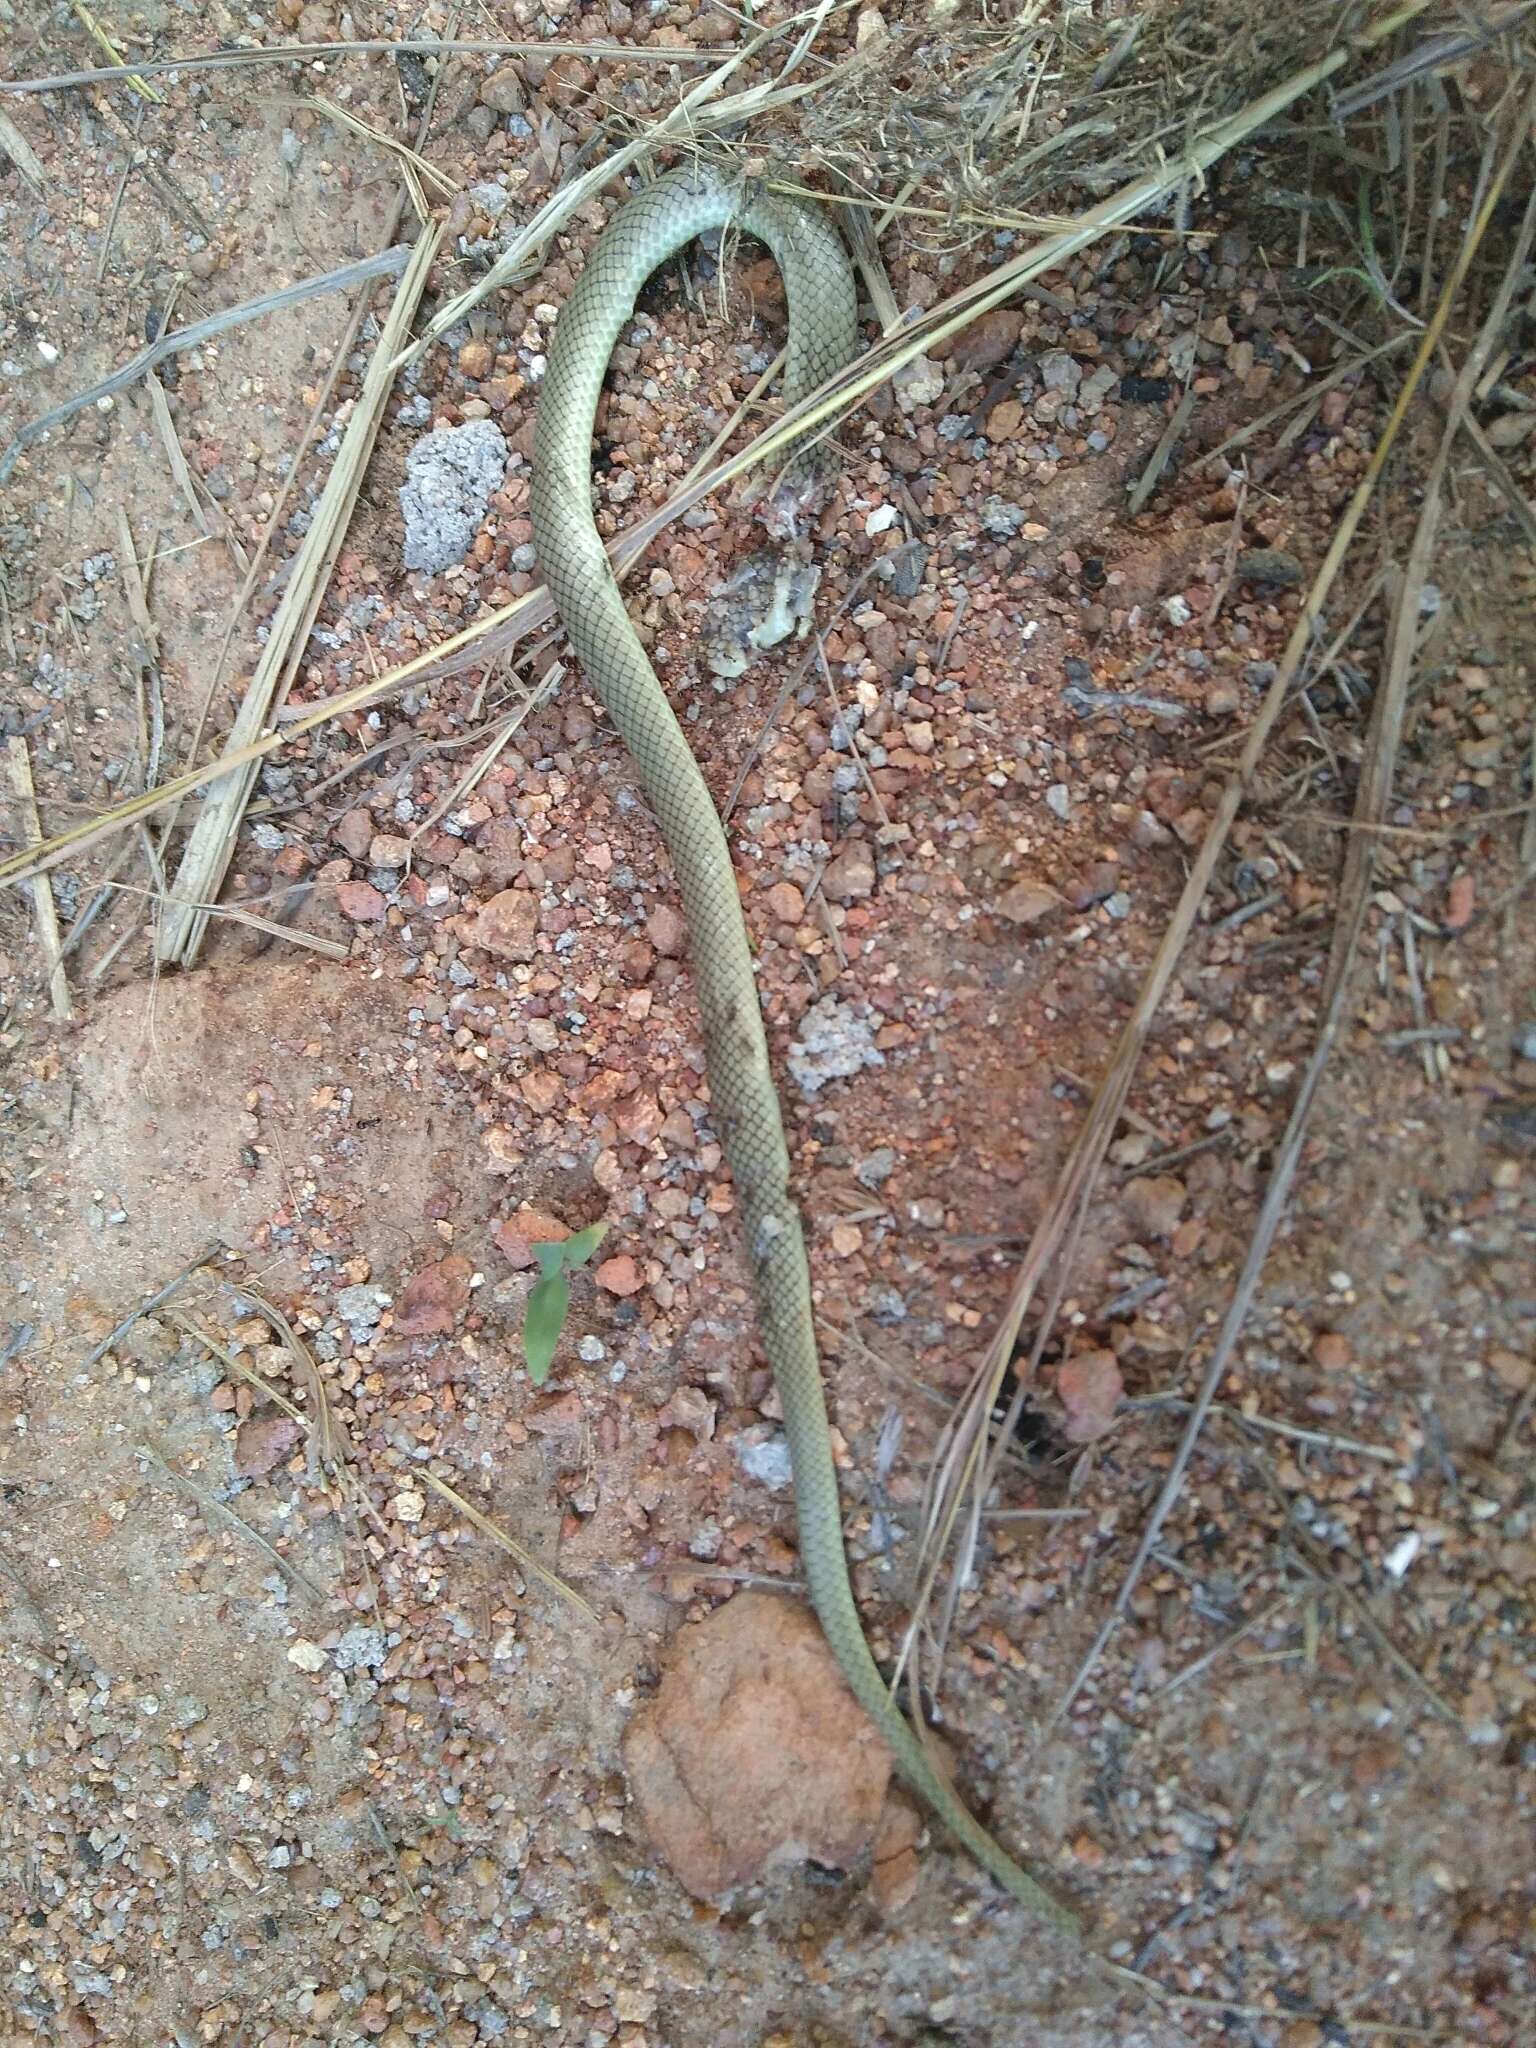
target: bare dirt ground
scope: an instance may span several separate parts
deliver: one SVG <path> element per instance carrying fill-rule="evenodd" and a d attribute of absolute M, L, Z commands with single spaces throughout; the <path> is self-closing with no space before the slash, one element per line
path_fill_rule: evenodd
<path fill-rule="evenodd" d="M 1530 919 L 1533 557 L 1476 462 L 1453 469 L 1391 812 L 1346 1015 L 1283 1229 L 1185 1486 L 1119 1628 L 1075 1695 L 1072 1682 L 1121 1584 L 1237 1276 L 1315 1027 L 1345 831 L 1383 640 L 1378 596 L 1403 557 L 1438 416 L 1427 398 L 1329 622 L 1359 630 L 1283 717 L 1151 1036 L 952 1635 L 938 1708 L 968 1798 L 1090 1918 L 1100 1945 L 1183 2000 L 1112 1993 L 931 1834 L 898 1866 L 789 1864 L 720 1903 L 691 1898 L 640 1823 L 620 1741 L 667 1666 L 674 1633 L 750 1587 L 795 1585 L 793 1514 L 707 1093 L 669 864 L 619 745 L 573 675 L 543 702 L 513 669 L 471 670 L 324 726 L 267 765 L 224 895 L 280 930 L 218 919 L 195 971 L 155 974 L 146 842 L 107 842 L 51 876 L 66 931 L 113 885 L 67 957 L 76 1021 L 55 1019 L 26 892 L 0 902 L 2 1084 L 0 1956 L 9 2039 L 93 2043 L 537 2042 L 583 2048 L 1161 2048 L 1204 2038 L 1280 2048 L 1391 2039 L 1518 2044 L 1533 2027 L 1536 971 Z M 1205 205 L 1195 237 L 1119 236 L 960 340 L 923 390 L 855 414 L 821 536 L 825 673 L 777 653 L 722 695 L 692 660 L 712 589 L 757 544 L 744 512 L 716 504 L 665 534 L 632 584 L 635 609 L 722 803 L 746 767 L 731 822 L 808 1223 L 857 1590 L 878 1657 L 900 1645 L 929 1449 L 997 1317 L 1386 402 L 1368 367 L 1209 468 L 1198 458 L 1354 353 L 1245 218 L 1240 180 Z M 46 832 L 61 830 L 186 759 L 249 559 L 347 326 L 352 301 L 332 296 L 230 331 L 26 452 L 0 503 L 0 718 L 27 748 Z M 360 55 L 295 72 L 216 71 L 4 100 L 39 176 L 1 157 L 0 441 L 173 326 L 373 252 L 398 193 L 397 164 L 297 93 L 412 135 L 427 103 L 423 62 Z M 401 382 L 294 697 L 318 702 L 531 588 L 526 454 L 547 329 L 605 206 L 522 292 L 501 295 Z M 600 421 L 596 499 L 609 527 L 662 500 L 773 353 L 783 309 L 766 266 L 742 258 L 724 311 L 704 256 L 646 292 Z M 459 189 L 429 305 L 566 173 L 610 94 L 632 114 L 676 99 L 667 69 L 469 55 L 443 65 L 424 152 Z M 403 570 L 398 486 L 418 435 L 494 420 L 513 456 L 466 562 L 435 577 Z M 447 33 L 441 9 L 263 15 L 142 7 L 107 24 L 132 57 L 231 40 Z M 331 398 L 206 718 L 222 735 L 367 359 L 366 326 Z M 488 8 L 457 32 L 670 46 L 733 40 L 733 17 L 609 8 Z M 521 1366 L 533 1239 L 607 1221 L 543 1388 Z M 68 9 L 3 7 L 11 77 L 77 70 L 100 56 Z M 926 304 L 986 254 L 891 247 L 897 299 Z M 1186 384 L 1198 395 L 1189 436 L 1142 513 L 1124 508 Z M 525 1574 L 434 1480 L 510 1532 L 588 1602 L 590 1615 Z M 817 1020 L 858 1052 L 857 1069 L 809 1090 L 791 1076 Z M 1515 421 L 1536 399 L 1530 311 L 1502 371 Z M 125 516 L 155 631 L 147 646 L 124 573 Z M 1499 437 L 1529 495 L 1533 438 Z"/>

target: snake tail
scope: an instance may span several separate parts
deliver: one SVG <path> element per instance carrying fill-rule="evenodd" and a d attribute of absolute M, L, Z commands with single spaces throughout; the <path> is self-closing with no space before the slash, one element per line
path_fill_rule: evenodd
<path fill-rule="evenodd" d="M 697 235 L 733 223 L 771 248 L 785 279 L 790 321 L 784 396 L 792 404 L 850 361 L 857 343 L 855 287 L 846 247 L 826 214 L 696 166 L 662 177 L 624 205 L 598 240 L 558 321 L 536 417 L 530 517 L 541 567 L 574 651 L 634 760 L 679 878 L 702 1024 L 713 1112 L 735 1185 L 765 1348 L 779 1389 L 792 1464 L 802 1564 L 816 1613 L 846 1681 L 891 1748 L 900 1772 L 961 1844 L 1012 1895 L 1068 1931 L 1079 1932 L 1078 1917 L 1008 1855 L 961 1803 L 900 1711 L 868 1649 L 851 1588 L 813 1319 L 808 1263 L 746 929 L 725 833 L 702 773 L 632 625 L 595 525 L 591 489 L 591 451 L 596 411 L 610 355 L 649 275 Z"/>

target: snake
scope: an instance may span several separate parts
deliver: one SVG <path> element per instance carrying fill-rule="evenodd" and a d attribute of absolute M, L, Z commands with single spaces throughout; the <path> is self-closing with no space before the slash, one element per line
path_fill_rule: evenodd
<path fill-rule="evenodd" d="M 1081 1932 L 1078 1916 L 1008 1854 L 960 1800 L 892 1696 L 867 1643 L 850 1582 L 839 1494 L 814 1324 L 807 1253 L 743 911 L 725 831 L 701 768 L 630 619 L 593 516 L 591 464 L 596 412 L 611 355 L 643 286 L 657 268 L 703 233 L 732 226 L 769 247 L 784 279 L 789 314 L 782 396 L 791 406 L 847 365 L 859 345 L 854 273 L 843 237 L 825 210 L 708 165 L 695 164 L 660 176 L 624 202 L 599 237 L 557 318 L 537 407 L 529 510 L 538 562 L 572 650 L 628 751 L 671 858 L 683 902 L 714 1119 L 735 1189 L 762 1338 L 780 1398 L 790 1457 L 802 1569 L 816 1614 L 843 1678 L 889 1747 L 900 1773 L 956 1839 L 1009 1894 L 1071 1933 Z M 789 469 L 808 460 L 802 448 L 790 450 Z"/>

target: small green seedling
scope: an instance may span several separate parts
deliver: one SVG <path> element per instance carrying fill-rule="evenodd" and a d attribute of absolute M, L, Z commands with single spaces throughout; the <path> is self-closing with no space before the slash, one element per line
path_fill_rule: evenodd
<path fill-rule="evenodd" d="M 529 1293 L 523 1333 L 524 1349 L 530 1381 L 537 1387 L 547 1378 L 569 1307 L 568 1273 L 586 1264 L 600 1244 L 608 1227 L 601 1221 L 561 1241 L 533 1245 L 542 1275 Z"/>

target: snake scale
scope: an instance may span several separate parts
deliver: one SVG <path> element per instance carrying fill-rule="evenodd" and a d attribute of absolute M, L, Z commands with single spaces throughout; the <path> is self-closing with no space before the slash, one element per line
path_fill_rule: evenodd
<path fill-rule="evenodd" d="M 1012 1859 L 964 1807 L 895 1703 L 869 1650 L 852 1593 L 843 1544 L 841 1511 L 813 1323 L 809 1273 L 801 1222 L 790 1191 L 790 1164 L 756 988 L 752 955 L 724 830 L 699 765 L 631 623 L 594 522 L 590 457 L 596 411 L 610 355 L 649 275 L 698 234 L 733 223 L 771 248 L 784 278 L 790 312 L 784 396 L 792 404 L 849 362 L 857 347 L 855 281 L 843 240 L 825 213 L 697 166 L 663 176 L 624 205 L 599 239 L 558 319 L 537 413 L 530 515 L 538 558 L 573 650 L 629 751 L 675 867 L 686 913 L 713 1111 L 735 1186 L 766 1351 L 779 1389 L 792 1464 L 802 1564 L 816 1613 L 846 1681 L 889 1745 L 903 1775 L 977 1861 L 1014 1896 L 1073 1932 L 1078 1919 Z"/>

